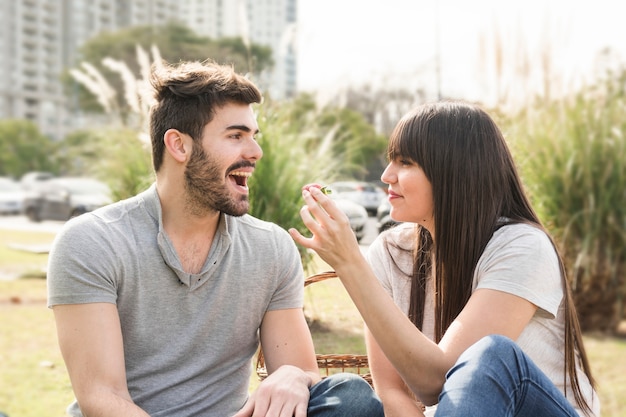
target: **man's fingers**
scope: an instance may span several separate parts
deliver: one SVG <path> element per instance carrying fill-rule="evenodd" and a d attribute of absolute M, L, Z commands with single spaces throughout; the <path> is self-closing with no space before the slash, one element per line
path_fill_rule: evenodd
<path fill-rule="evenodd" d="M 233 417 L 248 417 L 252 416 L 252 413 L 254 409 L 254 401 L 253 397 L 250 397 L 246 403 L 244 405 Z"/>
<path fill-rule="evenodd" d="M 294 417 L 307 417 L 307 413 L 308 405 L 300 404 L 296 407 L 296 409 L 294 413 Z"/>

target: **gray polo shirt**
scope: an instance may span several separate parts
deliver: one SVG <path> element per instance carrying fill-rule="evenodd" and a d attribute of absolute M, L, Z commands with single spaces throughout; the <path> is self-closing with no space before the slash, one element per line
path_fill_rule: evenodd
<path fill-rule="evenodd" d="M 223 214 L 204 267 L 198 275 L 185 273 L 168 236 L 163 229 L 159 199 L 155 185 L 137 196 L 78 217 L 67 223 L 54 242 L 49 258 L 48 285 L 49 305 L 104 302 L 116 304 L 121 319 L 128 386 L 132 399 L 153 417 L 166 416 L 228 416 L 237 411 L 247 399 L 252 357 L 258 347 L 258 330 L 266 311 L 303 307 L 303 275 L 300 257 L 294 242 L 286 231 L 276 225 L 245 215 L 237 218 Z M 71 416 L 81 416 L 77 404 L 69 407 Z"/>

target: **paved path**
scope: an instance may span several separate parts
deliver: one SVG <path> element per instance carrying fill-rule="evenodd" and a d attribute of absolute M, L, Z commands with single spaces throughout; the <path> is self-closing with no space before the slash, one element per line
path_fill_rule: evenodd
<path fill-rule="evenodd" d="M 39 223 L 30 221 L 24 216 L 4 216 L 0 215 L 0 235 L 9 231 L 28 231 L 50 233 L 54 234 L 59 231 L 64 222 L 60 221 L 44 221 Z M 8 242 L 7 246 L 12 249 L 40 254 L 44 254 L 48 252 L 50 248 L 50 244 L 24 244 Z M 16 271 L 2 263 L 3 259 L 0 258 L 0 280 L 12 280 L 19 276 L 20 271 Z M 37 269 L 41 266 L 33 266 L 33 270 Z M 45 270 L 45 265 L 41 265 L 42 270 Z"/>
<path fill-rule="evenodd" d="M 65 222 L 61 221 L 51 221 L 33 222 L 24 216 L 0 216 L 0 231 L 5 230 L 32 231 L 55 233 L 58 232 Z"/>

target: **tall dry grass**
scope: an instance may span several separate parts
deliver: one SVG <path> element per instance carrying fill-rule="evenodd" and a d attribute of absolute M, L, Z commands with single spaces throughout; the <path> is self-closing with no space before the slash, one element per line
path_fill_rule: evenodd
<path fill-rule="evenodd" d="M 615 330 L 623 318 L 623 307 L 626 293 L 626 158 L 626 96 L 624 88 L 626 76 L 625 72 L 609 73 L 604 81 L 584 89 L 568 98 L 538 102 L 509 120 L 509 135 L 514 138 L 522 170 L 533 200 L 547 226 L 554 235 L 563 253 L 584 330 Z"/>

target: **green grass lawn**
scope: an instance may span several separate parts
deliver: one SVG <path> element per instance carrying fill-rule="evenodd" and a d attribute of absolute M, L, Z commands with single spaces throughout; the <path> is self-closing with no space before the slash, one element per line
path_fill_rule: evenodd
<path fill-rule="evenodd" d="M 15 242 L 27 244 L 49 243 L 53 236 L 49 234 L 38 234 L 0 230 L 0 271 L 9 271 L 21 278 L 12 280 L 0 279 L 0 411 L 7 413 L 10 417 L 61 417 L 65 415 L 64 410 L 74 397 L 57 344 L 54 320 L 51 311 L 45 307 L 46 283 L 41 274 L 47 260 L 46 255 L 32 254 L 7 248 L 7 244 Z M 305 313 L 313 325 L 313 335 L 318 353 L 365 353 L 362 335 L 362 326 L 355 309 L 338 280 L 331 280 L 308 287 L 305 293 Z M 586 335 L 585 340 L 598 384 L 602 404 L 603 417 L 626 417 L 626 338 L 615 338 L 598 335 Z M 254 388 L 258 383 L 253 375 L 250 386 Z M 319 265 L 318 270 L 326 270 L 325 265 Z"/>
<path fill-rule="evenodd" d="M 55 235 L 52 233 L 40 233 L 3 230 L 0 230 L 0 280 L 4 280 L 27 276 L 46 277 L 44 272 L 47 262 L 47 253 L 35 253 L 17 248 L 26 248 L 39 249 L 43 246 L 49 246 Z"/>

